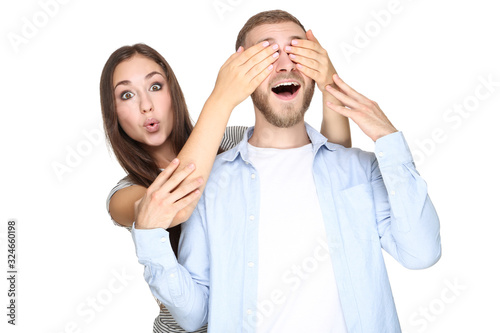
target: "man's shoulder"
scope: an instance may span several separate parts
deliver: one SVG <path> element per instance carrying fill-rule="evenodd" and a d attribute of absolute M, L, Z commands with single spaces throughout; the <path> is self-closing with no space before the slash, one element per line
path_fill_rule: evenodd
<path fill-rule="evenodd" d="M 214 162 L 213 169 L 212 169 L 213 171 L 216 167 L 220 167 L 223 166 L 226 162 L 230 162 L 234 160 L 235 155 L 238 155 L 238 146 L 236 146 L 232 148 L 217 155 Z"/>
<path fill-rule="evenodd" d="M 331 143 L 329 142 L 325 144 L 325 149 L 322 150 L 327 158 L 335 159 L 341 161 L 349 161 L 358 160 L 361 162 L 369 162 L 369 163 L 373 162 L 376 158 L 374 152 L 366 151 L 360 148 L 355 147 L 347 148 L 339 144 Z"/>
<path fill-rule="evenodd" d="M 238 150 L 238 146 L 237 146 L 224 152 L 217 155 L 211 170 L 210 177 L 212 178 L 222 173 L 226 173 L 224 171 L 230 168 L 234 168 L 239 166 L 239 159 L 241 159 L 240 153 Z"/>

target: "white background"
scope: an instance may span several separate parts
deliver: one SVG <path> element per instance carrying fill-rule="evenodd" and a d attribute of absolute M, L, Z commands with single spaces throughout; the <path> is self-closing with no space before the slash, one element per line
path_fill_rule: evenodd
<path fill-rule="evenodd" d="M 7 325 L 7 279 L 0 278 L 1 332 L 18 332 L 150 332 L 158 308 L 142 276 L 142 267 L 137 262 L 130 234 L 112 224 L 105 209 L 105 200 L 109 191 L 124 174 L 103 140 L 98 88 L 101 70 L 108 56 L 120 46 L 140 42 L 149 44 L 163 54 L 173 68 L 184 91 L 193 120 L 197 118 L 205 100 L 211 92 L 219 68 L 233 51 L 237 33 L 247 19 L 259 11 L 278 8 L 287 10 L 298 17 L 307 28 L 311 28 L 329 54 L 341 77 L 358 91 L 377 101 L 396 127 L 405 133 L 440 217 L 443 249 L 442 259 L 433 267 L 420 271 L 406 270 L 388 256 L 386 261 L 403 332 L 499 332 L 499 258 L 498 177 L 498 132 L 500 96 L 500 59 L 498 11 L 490 0 L 460 1 L 401 0 L 351 1 L 251 1 L 247 0 L 167 1 L 86 1 L 26 0 L 5 2 L 0 12 L 1 37 L 0 66 L 1 134 L 0 266 L 6 276 L 6 225 L 10 218 L 18 221 L 18 269 L 17 326 Z M 229 124 L 251 125 L 253 121 L 251 103 L 248 99 L 234 111 Z M 318 91 L 305 120 L 318 129 L 321 120 L 320 95 Z M 353 145 L 372 151 L 373 143 L 352 123 Z M 394 13 L 377 23 L 376 14 L 389 9 Z M 349 46 L 357 51 L 349 56 L 344 50 Z M 463 109 L 462 115 L 452 110 Z"/>

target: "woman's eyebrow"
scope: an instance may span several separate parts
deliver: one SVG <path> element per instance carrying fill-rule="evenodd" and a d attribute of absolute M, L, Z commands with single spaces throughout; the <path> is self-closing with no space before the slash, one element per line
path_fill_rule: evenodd
<path fill-rule="evenodd" d="M 129 85 L 131 82 L 128 80 L 123 80 L 119 82 L 115 85 L 114 90 L 116 90 L 116 88 L 120 85 Z"/>
<path fill-rule="evenodd" d="M 145 76 L 146 81 L 148 79 L 149 79 L 155 75 L 158 75 L 156 74 L 163 76 L 161 77 L 165 78 L 163 74 L 159 72 L 155 71 L 154 71 L 150 73 Z"/>
<path fill-rule="evenodd" d="M 153 71 L 145 76 L 146 81 L 148 79 L 149 79 L 155 75 L 160 75 L 165 78 L 163 74 L 159 72 L 155 71 Z M 129 85 L 131 82 L 128 80 L 122 80 L 115 85 L 114 89 L 116 90 L 117 86 L 122 85 Z"/>

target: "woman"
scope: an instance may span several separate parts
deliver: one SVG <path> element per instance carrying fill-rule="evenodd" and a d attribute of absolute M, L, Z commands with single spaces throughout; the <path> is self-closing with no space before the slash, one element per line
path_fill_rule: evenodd
<path fill-rule="evenodd" d="M 225 128 L 232 109 L 250 95 L 272 71 L 272 64 L 279 58 L 276 46 L 265 42 L 244 50 L 241 46 L 220 69 L 215 88 L 205 104 L 196 125 L 193 129 L 181 89 L 171 68 L 162 56 L 149 46 L 142 44 L 122 47 L 111 55 L 104 67 L 100 83 L 101 105 L 106 135 L 120 164 L 128 174 L 111 192 L 108 198 L 108 210 L 113 220 L 119 225 L 130 228 L 135 218 L 136 209 L 142 214 L 147 214 L 136 207 L 146 195 L 146 191 L 156 191 L 161 187 L 168 190 L 161 192 L 169 196 L 170 214 L 163 215 L 169 227 L 171 245 L 176 253 L 180 231 L 178 224 L 186 220 L 192 212 L 203 189 L 203 180 L 207 178 L 222 140 L 222 149 L 229 149 L 241 140 L 245 127 Z M 347 120 L 341 116 L 332 115 L 325 127 L 332 133 L 338 133 L 338 137 L 330 137 L 330 141 L 351 144 Z M 160 304 L 161 311 L 154 324 L 154 332 L 184 332 L 175 322 L 167 310 Z"/>

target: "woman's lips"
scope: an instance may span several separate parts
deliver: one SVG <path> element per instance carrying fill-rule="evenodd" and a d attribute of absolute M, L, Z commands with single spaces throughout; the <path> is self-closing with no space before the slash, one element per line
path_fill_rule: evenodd
<path fill-rule="evenodd" d="M 159 130 L 159 121 L 153 118 L 148 118 L 144 123 L 144 125 L 143 125 L 148 132 L 153 133 Z"/>

